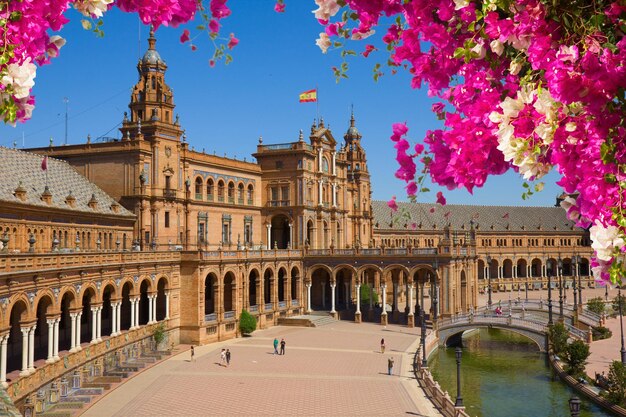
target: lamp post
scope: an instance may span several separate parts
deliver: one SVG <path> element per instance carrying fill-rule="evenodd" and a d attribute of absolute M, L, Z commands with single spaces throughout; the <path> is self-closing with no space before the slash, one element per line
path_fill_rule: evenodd
<path fill-rule="evenodd" d="M 439 261 L 435 260 L 433 266 L 434 270 L 433 291 L 433 322 L 437 321 L 438 315 L 438 297 L 437 278 L 438 262 Z"/>
<path fill-rule="evenodd" d="M 486 256 L 487 268 L 488 289 L 488 303 L 487 305 L 489 310 L 491 310 L 492 302 L 492 291 L 491 284 L 490 267 L 492 258 L 488 255 Z"/>
<path fill-rule="evenodd" d="M 572 396 L 569 401 L 569 405 L 570 413 L 571 417 L 579 417 L 581 403 L 580 399 L 576 396 Z"/>
<path fill-rule="evenodd" d="M 563 263 L 561 258 L 559 256 L 557 263 L 558 267 L 557 271 L 559 283 L 559 314 L 560 320 L 563 320 L 563 288 L 562 275 Z"/>
<path fill-rule="evenodd" d="M 582 290 L 581 277 L 579 271 L 579 266 L 581 261 L 581 257 L 579 255 L 575 255 L 574 257 L 575 267 L 575 275 L 577 276 L 578 280 L 578 304 L 582 307 L 583 303 L 582 302 Z"/>
<path fill-rule="evenodd" d="M 423 308 L 420 312 L 421 330 L 421 340 L 420 340 L 422 351 L 422 362 L 421 366 L 423 367 L 427 367 L 428 366 L 427 362 L 426 353 L 426 327 L 425 314 Z"/>
<path fill-rule="evenodd" d="M 574 310 L 577 311 L 578 304 L 577 299 L 577 292 L 576 281 L 576 277 L 573 277 L 573 285 L 574 303 Z"/>
<path fill-rule="evenodd" d="M 455 353 L 456 357 L 457 371 L 457 395 L 455 403 L 455 407 L 463 407 L 463 400 L 461 394 L 461 378 L 460 367 L 462 354 L 462 350 L 461 347 L 456 347 Z"/>
<path fill-rule="evenodd" d="M 525 293 L 525 297 L 527 303 L 528 301 L 528 288 L 529 284 L 528 277 L 528 269 L 526 272 L 526 276 Z"/>
<path fill-rule="evenodd" d="M 626 349 L 624 349 L 624 324 L 622 321 L 622 287 L 617 286 L 617 301 L 619 305 L 619 328 L 620 334 L 622 338 L 622 347 L 619 352 L 620 352 L 622 360 L 622 365 L 626 365 Z"/>
<path fill-rule="evenodd" d="M 552 268 L 552 261 L 548 260 L 546 264 L 547 269 L 548 281 L 548 313 L 549 317 L 548 324 L 549 326 L 553 325 L 552 304 L 551 278 Z"/>

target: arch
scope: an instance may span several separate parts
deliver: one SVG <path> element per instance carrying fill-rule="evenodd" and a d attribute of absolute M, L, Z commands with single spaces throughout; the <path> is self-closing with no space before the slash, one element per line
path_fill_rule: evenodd
<path fill-rule="evenodd" d="M 202 199 L 202 194 L 203 196 L 202 190 L 203 186 L 203 182 L 201 177 L 196 177 L 195 182 L 195 188 L 194 186 L 195 195 L 196 199 Z"/>
<path fill-rule="evenodd" d="M 76 308 L 76 301 L 77 297 L 73 291 L 65 291 L 60 297 L 61 300 L 60 305 L 59 340 L 59 351 L 68 350 L 71 348 L 72 327 L 70 312 Z"/>
<path fill-rule="evenodd" d="M 157 321 L 162 321 L 167 317 L 166 292 L 169 288 L 168 284 L 168 280 L 165 276 L 158 278 L 157 285 L 157 289 L 155 305 L 156 307 L 156 311 L 155 313 Z"/>
<path fill-rule="evenodd" d="M 215 295 L 217 284 L 217 275 L 212 272 L 205 277 L 204 288 L 204 312 L 205 316 L 211 314 L 215 314 Z"/>
<path fill-rule="evenodd" d="M 45 294 L 41 296 L 36 304 L 36 326 L 34 337 L 34 360 L 43 359 L 47 359 L 48 343 L 48 334 L 50 330 L 47 321 L 52 313 L 53 307 L 53 298 L 50 294 Z"/>
<path fill-rule="evenodd" d="M 235 302 L 236 294 L 235 296 L 236 284 L 236 279 L 235 274 L 231 271 L 225 273 L 223 284 L 223 312 L 231 312 L 235 310 Z"/>
<path fill-rule="evenodd" d="M 383 270 L 380 266 L 373 264 L 366 264 L 359 266 L 356 271 L 356 273 L 360 275 L 361 274 L 369 270 L 373 270 L 380 274 L 382 274 Z"/>
<path fill-rule="evenodd" d="M 82 297 L 80 297 L 81 301 L 82 313 L 80 317 L 81 325 L 80 339 L 78 344 L 90 342 L 92 338 L 93 324 L 93 313 L 91 310 L 92 306 L 97 302 L 96 297 L 96 292 L 94 287 L 89 286 L 82 291 Z"/>
<path fill-rule="evenodd" d="M 254 186 L 251 184 L 250 183 L 247 187 L 247 192 L 248 204 L 253 204 L 254 196 Z"/>
<path fill-rule="evenodd" d="M 542 277 L 543 276 L 542 271 L 542 261 L 537 258 L 533 258 L 531 262 L 531 277 L 536 278 Z"/>
<path fill-rule="evenodd" d="M 227 189 L 228 197 L 228 201 L 232 203 L 235 201 L 235 185 L 233 181 L 229 181 L 228 184 L 228 191 Z"/>
<path fill-rule="evenodd" d="M 316 268 L 312 268 L 311 275 L 311 309 L 318 310 L 330 310 L 331 302 L 331 289 L 330 284 L 332 275 L 332 271 L 326 266 L 321 266 L 321 265 Z"/>
<path fill-rule="evenodd" d="M 517 260 L 516 265 L 516 276 L 519 278 L 527 278 L 528 276 L 527 260 L 523 258 Z"/>
<path fill-rule="evenodd" d="M 277 285 L 277 291 L 278 301 L 280 302 L 284 302 L 285 300 L 285 290 L 287 282 L 289 278 L 287 272 L 287 271 L 284 267 L 280 267 L 278 271 L 277 278 L 278 278 Z"/>
<path fill-rule="evenodd" d="M 218 201 L 223 202 L 224 200 L 224 180 L 220 178 L 217 182 L 217 191 Z"/>
<path fill-rule="evenodd" d="M 271 268 L 267 268 L 264 272 L 263 279 L 263 284 L 264 304 L 272 303 L 273 285 L 273 281 L 274 272 Z"/>
<path fill-rule="evenodd" d="M 506 259 L 503 261 L 502 268 L 502 277 L 507 279 L 511 279 L 513 276 L 513 263 L 511 259 Z"/>
<path fill-rule="evenodd" d="M 121 293 L 122 297 L 122 303 L 120 309 L 120 330 L 129 330 L 132 324 L 131 321 L 131 307 L 130 297 L 132 296 L 134 288 L 132 281 L 128 280 L 122 284 L 122 289 Z"/>
<path fill-rule="evenodd" d="M 290 292 L 292 301 L 293 300 L 299 300 L 300 298 L 298 289 L 300 285 L 300 271 L 298 267 L 295 266 L 291 268 L 291 275 L 290 279 L 291 287 L 291 292 Z"/>
<path fill-rule="evenodd" d="M 238 204 L 243 204 L 245 200 L 245 188 L 243 182 L 239 182 L 237 186 L 237 196 Z"/>
<path fill-rule="evenodd" d="M 214 180 L 210 177 L 207 179 L 206 186 L 207 200 L 213 200 L 214 196 Z"/>
<path fill-rule="evenodd" d="M 467 294 L 468 287 L 467 278 L 465 271 L 466 270 L 462 270 L 460 274 L 460 303 L 461 309 L 463 312 L 468 311 Z"/>
<path fill-rule="evenodd" d="M 343 264 L 335 268 L 333 272 L 332 279 L 335 283 L 335 295 L 336 309 L 348 310 L 351 305 L 351 297 L 352 287 L 355 282 L 356 276 L 356 269 L 350 265 Z"/>
<path fill-rule="evenodd" d="M 150 319 L 149 314 L 150 309 L 148 296 L 151 289 L 151 283 L 149 279 L 145 279 L 140 282 L 139 291 L 139 316 L 138 323 L 140 326 L 148 323 Z"/>
<path fill-rule="evenodd" d="M 22 326 L 26 324 L 28 319 L 28 302 L 22 298 L 18 298 L 11 306 L 9 316 L 9 336 L 7 348 L 7 373 L 22 368 L 22 355 L 23 339 Z"/>
<path fill-rule="evenodd" d="M 439 331 L 439 344 L 442 346 L 448 346 L 457 345 L 461 342 L 461 337 L 464 332 L 481 328 L 494 328 L 511 331 L 527 338 L 533 341 L 541 352 L 545 352 L 547 347 L 545 333 L 530 330 L 519 327 L 503 325 L 491 323 L 474 323 L 456 327 L 452 327 L 441 329 Z"/>
<path fill-rule="evenodd" d="M 249 306 L 258 306 L 259 301 L 258 298 L 258 290 L 257 286 L 260 286 L 259 275 L 258 269 L 254 268 L 249 272 L 248 279 L 248 298 Z"/>
<path fill-rule="evenodd" d="M 313 221 L 309 219 L 307 222 L 306 233 L 306 238 L 305 242 L 312 247 L 313 247 L 314 244 L 313 239 L 314 235 L 313 226 Z"/>
<path fill-rule="evenodd" d="M 271 248 L 286 249 L 290 244 L 290 222 L 288 216 L 283 214 L 277 214 L 272 217 L 271 222 L 271 241 L 269 247 Z"/>
<path fill-rule="evenodd" d="M 111 283 L 105 284 L 102 294 L 102 301 L 101 324 L 101 333 L 104 335 L 109 335 L 113 332 L 112 307 L 112 301 L 116 296 L 116 287 Z"/>
<path fill-rule="evenodd" d="M 485 270 L 486 264 L 484 260 L 480 258 L 477 260 L 478 276 L 478 280 L 485 280 L 486 278 Z"/>

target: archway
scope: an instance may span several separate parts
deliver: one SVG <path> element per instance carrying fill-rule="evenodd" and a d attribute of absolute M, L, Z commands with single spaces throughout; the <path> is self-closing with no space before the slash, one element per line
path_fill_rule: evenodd
<path fill-rule="evenodd" d="M 270 248 L 286 249 L 290 242 L 290 232 L 289 219 L 284 215 L 280 214 L 272 217 L 271 224 L 271 237 Z"/>
<path fill-rule="evenodd" d="M 120 330 L 126 330 L 130 329 L 131 325 L 131 307 L 130 296 L 132 292 L 133 287 L 130 282 L 126 282 L 123 286 L 122 291 L 122 303 L 120 309 Z"/>
<path fill-rule="evenodd" d="M 81 308 L 82 306 L 82 312 L 80 320 L 81 324 L 79 345 L 82 343 L 88 343 L 92 340 L 93 324 L 93 314 L 94 314 L 91 310 L 93 302 L 95 302 L 95 291 L 91 288 L 87 288 L 83 294 Z"/>
<path fill-rule="evenodd" d="M 278 272 L 278 280 L 277 284 L 278 294 L 278 301 L 280 302 L 284 302 L 285 300 L 285 290 L 287 277 L 287 273 L 285 269 L 284 268 L 280 268 Z"/>
<path fill-rule="evenodd" d="M 223 293 L 223 312 L 230 312 L 234 311 L 234 303 L 235 295 L 233 294 L 235 289 L 235 275 L 231 272 L 227 272 L 224 278 Z"/>
<path fill-rule="evenodd" d="M 39 301 L 37 305 L 37 311 L 36 309 L 37 319 L 34 340 L 34 360 L 43 359 L 47 359 L 48 347 L 48 336 L 50 330 L 47 321 L 47 316 L 50 312 L 52 304 L 52 300 L 48 296 L 44 296 Z"/>
<path fill-rule="evenodd" d="M 102 335 L 110 335 L 113 331 L 112 309 L 111 300 L 115 292 L 113 286 L 110 284 L 105 287 L 103 294 L 103 300 L 101 316 L 101 331 Z"/>
<path fill-rule="evenodd" d="M 209 273 L 205 279 L 204 288 L 204 312 L 205 316 L 215 313 L 215 289 L 217 281 L 217 276 L 213 273 Z"/>
<path fill-rule="evenodd" d="M 462 270 L 461 273 L 461 280 L 460 295 L 461 309 L 463 312 L 468 311 L 467 298 L 467 279 L 466 274 L 464 270 Z"/>
<path fill-rule="evenodd" d="M 310 247 L 314 247 L 313 236 L 314 236 L 313 229 L 313 222 L 312 220 L 308 220 L 307 224 L 306 233 L 306 242 Z"/>
<path fill-rule="evenodd" d="M 263 286 L 264 300 L 264 304 L 268 304 L 272 303 L 273 281 L 273 270 L 267 268 L 264 274 Z"/>
<path fill-rule="evenodd" d="M 22 369 L 23 334 L 21 329 L 26 320 L 27 310 L 26 304 L 22 300 L 18 300 L 13 306 L 10 313 L 10 317 L 9 321 L 10 325 L 9 338 L 7 348 L 7 373 L 15 370 Z"/>
<path fill-rule="evenodd" d="M 317 310 L 330 310 L 331 300 L 331 290 L 330 283 L 331 277 L 329 271 L 323 268 L 320 268 L 313 271 L 311 278 L 311 308 Z"/>
<path fill-rule="evenodd" d="M 298 300 L 300 299 L 300 295 L 298 291 L 299 281 L 300 280 L 299 271 L 297 267 L 293 267 L 291 270 L 291 297 L 292 301 L 294 300 Z"/>
<path fill-rule="evenodd" d="M 248 284 L 248 298 L 250 307 L 254 306 L 258 308 L 258 302 L 257 285 L 260 285 L 259 279 L 258 272 L 255 268 L 249 273 Z"/>
<path fill-rule="evenodd" d="M 166 278 L 161 278 L 158 282 L 157 286 L 156 303 L 156 320 L 160 321 L 164 320 L 167 316 L 166 294 L 167 286 L 167 282 Z"/>
<path fill-rule="evenodd" d="M 150 284 L 148 280 L 142 280 L 140 287 L 139 310 L 139 318 L 138 322 L 139 326 L 147 324 L 150 319 L 149 314 L 149 304 L 148 293 L 150 289 Z"/>
<path fill-rule="evenodd" d="M 342 268 L 337 271 L 335 276 L 336 282 L 335 292 L 336 296 L 336 310 L 346 310 L 350 309 L 351 305 L 352 291 L 352 277 L 353 271 L 347 268 Z"/>
<path fill-rule="evenodd" d="M 74 295 L 70 292 L 66 292 L 61 299 L 61 311 L 59 327 L 59 351 L 69 351 L 71 348 L 71 343 L 72 331 L 70 311 L 74 300 Z"/>

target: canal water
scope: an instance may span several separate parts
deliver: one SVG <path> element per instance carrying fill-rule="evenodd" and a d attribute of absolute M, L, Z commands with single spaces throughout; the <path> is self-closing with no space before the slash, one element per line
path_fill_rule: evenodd
<path fill-rule="evenodd" d="M 482 329 L 465 335 L 463 339 L 463 352 L 461 368 L 462 397 L 469 416 L 488 417 L 570 417 L 568 401 L 574 393 L 567 385 L 554 376 L 546 360 L 546 355 L 539 352 L 537 345 L 525 337 L 509 331 L 494 329 Z M 456 399 L 456 370 L 455 347 L 437 349 L 431 354 L 428 361 L 431 372 L 444 391 L 448 391 L 452 399 Z M 580 417 L 603 417 L 612 415 L 583 398 Z"/>

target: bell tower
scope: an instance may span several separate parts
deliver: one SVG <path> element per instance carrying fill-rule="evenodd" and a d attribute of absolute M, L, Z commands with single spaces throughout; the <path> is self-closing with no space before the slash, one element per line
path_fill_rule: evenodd
<path fill-rule="evenodd" d="M 350 125 L 345 135 L 344 134 L 346 158 L 348 164 L 347 171 L 347 189 L 353 206 L 349 208 L 351 213 L 353 236 L 354 242 L 358 242 L 362 246 L 368 247 L 373 244 L 372 237 L 372 223 L 371 190 L 370 176 L 368 171 L 365 151 L 361 145 L 361 140 L 362 136 L 355 125 L 354 111 L 351 111 Z"/>
<path fill-rule="evenodd" d="M 149 139 L 159 131 L 167 138 L 179 140 L 182 132 L 179 124 L 178 117 L 174 115 L 175 106 L 173 96 L 173 90 L 165 83 L 165 73 L 167 69 L 167 65 L 156 49 L 156 40 L 152 27 L 148 40 L 148 49 L 138 63 L 137 67 L 139 78 L 133 89 L 129 106 L 130 116 L 125 111 L 123 125 L 121 129 L 123 140 L 142 139 Z"/>

